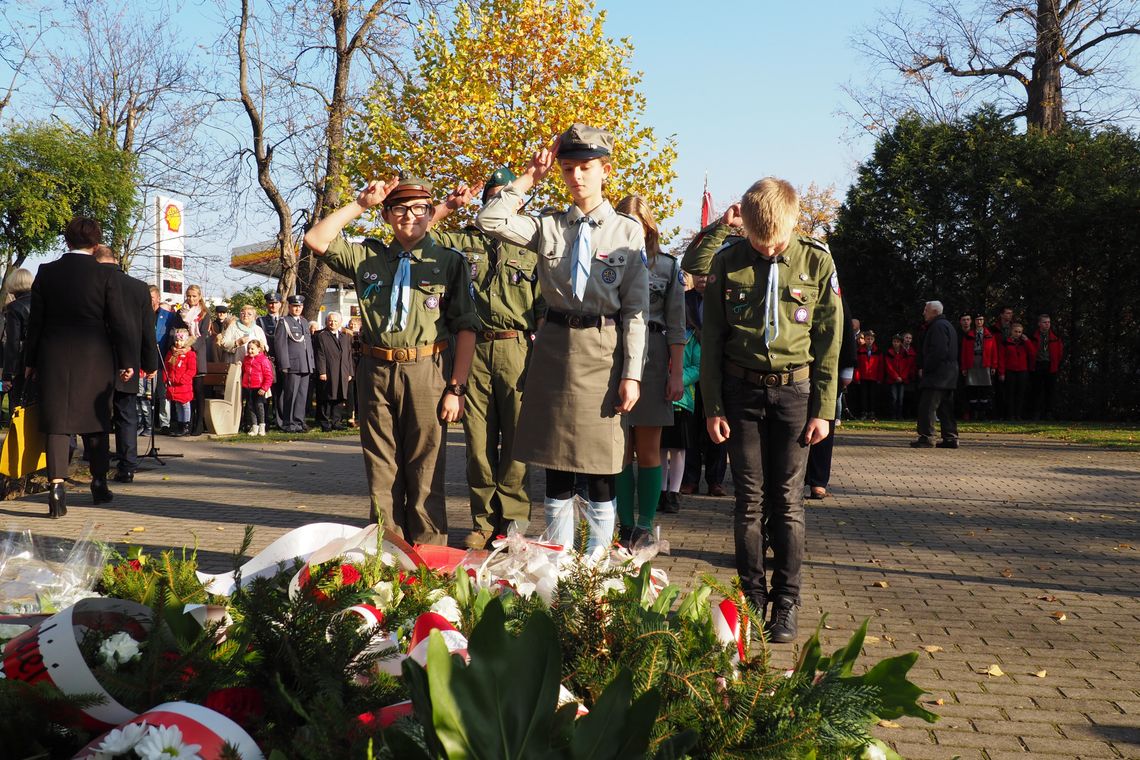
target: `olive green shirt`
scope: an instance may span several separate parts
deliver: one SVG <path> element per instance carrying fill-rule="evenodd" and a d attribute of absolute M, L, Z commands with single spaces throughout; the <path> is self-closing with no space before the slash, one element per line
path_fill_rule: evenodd
<path fill-rule="evenodd" d="M 683 270 L 695 275 L 705 275 L 709 273 L 714 255 L 725 243 L 728 239 L 737 240 L 742 239 L 731 227 L 720 222 L 714 222 L 699 231 L 697 235 L 687 247 L 683 255 L 681 266 Z"/>
<path fill-rule="evenodd" d="M 324 259 L 331 269 L 355 282 L 362 320 L 362 339 L 366 344 L 387 348 L 407 348 L 431 344 L 448 338 L 452 332 L 479 329 L 479 322 L 470 293 L 470 279 L 465 261 L 457 251 L 439 244 L 428 234 L 411 250 L 411 305 L 403 330 L 396 332 L 387 331 L 392 321 L 391 294 L 402 248 L 398 242 L 386 243 L 370 238 L 356 244 L 338 236 L 328 247 Z"/>
<path fill-rule="evenodd" d="M 810 418 L 833 418 L 838 388 L 838 359 L 842 338 L 843 312 L 838 278 L 832 257 L 825 244 L 807 237 L 793 237 L 786 250 L 777 257 L 779 275 L 778 334 L 767 347 L 764 340 L 764 321 L 769 263 L 742 237 L 728 242 L 712 257 L 704 299 L 704 316 L 702 332 L 701 387 L 706 417 L 725 416 L 722 394 L 723 369 L 726 361 L 748 370 L 763 372 L 783 372 L 806 365 L 811 366 L 811 393 L 808 410 Z M 686 253 L 685 264 L 688 269 L 690 253 Z"/>
<path fill-rule="evenodd" d="M 499 331 L 512 330 L 533 332 L 546 310 L 540 291 L 536 269 L 538 255 L 521 247 L 491 238 L 472 226 L 458 232 L 436 232 L 432 235 L 439 242 L 460 252 L 467 262 L 471 285 L 470 290 L 482 329 Z"/>

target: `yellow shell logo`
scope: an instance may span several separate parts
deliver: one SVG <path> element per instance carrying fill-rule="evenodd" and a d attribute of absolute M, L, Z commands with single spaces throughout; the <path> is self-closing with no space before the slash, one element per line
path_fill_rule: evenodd
<path fill-rule="evenodd" d="M 175 204 L 168 204 L 164 212 L 164 219 L 170 232 L 178 232 L 181 226 L 182 219 L 180 210 Z"/>

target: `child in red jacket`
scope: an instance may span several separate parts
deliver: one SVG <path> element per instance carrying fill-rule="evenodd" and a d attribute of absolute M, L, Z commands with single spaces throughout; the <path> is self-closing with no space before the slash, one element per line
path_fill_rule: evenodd
<path fill-rule="evenodd" d="M 260 340 L 254 338 L 248 342 L 245 355 L 242 360 L 243 417 L 250 435 L 266 435 L 266 398 L 271 388 L 274 378 L 274 369 Z"/>
<path fill-rule="evenodd" d="M 972 327 L 965 335 L 961 344 L 959 362 L 960 370 L 965 382 L 968 402 L 967 419 L 982 419 L 991 405 L 993 378 L 998 368 L 998 346 L 993 334 L 986 328 L 984 316 L 975 316 Z"/>
<path fill-rule="evenodd" d="M 189 331 L 184 328 L 179 328 L 174 331 L 174 342 L 166 358 L 165 364 L 167 396 L 171 404 L 174 421 L 171 436 L 183 436 L 188 434 L 190 430 L 191 405 L 194 399 L 193 380 L 197 373 L 198 361 L 195 351 L 191 348 L 192 342 Z"/>
<path fill-rule="evenodd" d="M 889 390 L 891 409 L 891 416 L 895 419 L 903 419 L 904 395 L 906 386 L 909 381 L 913 362 L 903 345 L 903 339 L 901 335 L 893 335 L 891 342 L 891 347 L 886 351 L 884 381 L 887 385 Z"/>
<path fill-rule="evenodd" d="M 999 352 L 998 377 L 1003 382 L 1004 405 L 1010 420 L 1020 420 L 1023 415 L 1029 379 L 1029 372 L 1033 356 L 1033 344 L 1024 334 L 1023 325 L 1015 321 L 1011 327 L 1010 337 L 999 341 Z"/>
<path fill-rule="evenodd" d="M 863 340 L 857 351 L 857 364 L 855 374 L 858 382 L 861 418 L 874 420 L 876 416 L 876 404 L 880 386 L 884 377 L 884 358 L 882 353 L 875 345 L 876 336 L 874 331 L 866 330 L 861 333 Z"/>

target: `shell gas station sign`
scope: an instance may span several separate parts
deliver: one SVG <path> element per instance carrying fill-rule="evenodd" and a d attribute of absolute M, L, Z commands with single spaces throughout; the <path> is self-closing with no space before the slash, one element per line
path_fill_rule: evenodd
<path fill-rule="evenodd" d="M 184 296 L 184 262 L 185 210 L 183 202 L 169 197 L 155 196 L 155 285 L 159 288 L 161 300 L 181 303 Z"/>

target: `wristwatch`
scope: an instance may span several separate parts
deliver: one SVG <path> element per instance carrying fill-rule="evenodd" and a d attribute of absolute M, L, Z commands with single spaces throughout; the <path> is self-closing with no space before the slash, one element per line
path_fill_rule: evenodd
<path fill-rule="evenodd" d="M 445 388 L 446 392 L 459 397 L 465 396 L 467 392 L 467 385 L 462 383 L 452 383 Z"/>

